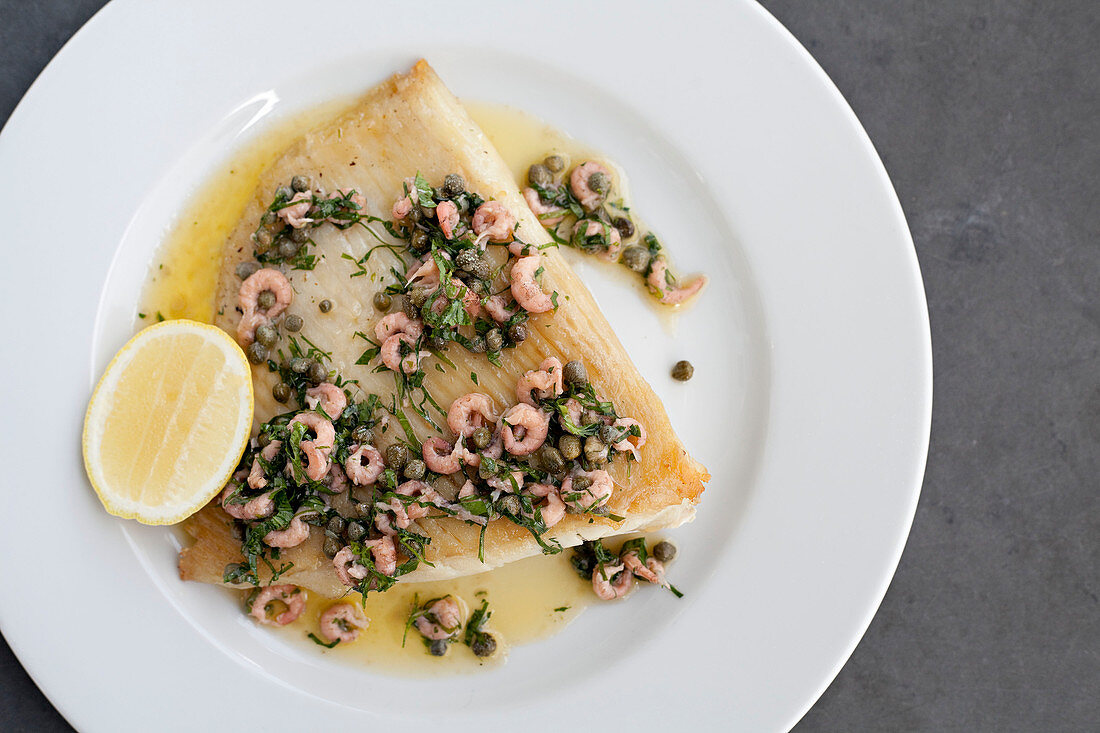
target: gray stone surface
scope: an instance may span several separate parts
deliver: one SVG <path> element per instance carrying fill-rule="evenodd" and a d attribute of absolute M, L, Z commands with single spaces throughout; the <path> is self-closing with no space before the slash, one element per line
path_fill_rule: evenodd
<path fill-rule="evenodd" d="M 928 473 L 910 540 L 889 593 L 866 636 L 832 686 L 798 726 L 797 731 L 1096 731 L 1100 727 L 1100 521 L 1096 476 L 1100 461 L 1100 190 L 1100 4 L 1093 0 L 939 0 L 765 0 L 764 4 L 809 48 L 851 103 L 886 163 L 910 221 L 928 292 L 935 354 L 935 405 Z M 0 119 L 5 119 L 40 69 L 99 4 L 98 0 L 0 1 Z M 69 730 L 4 645 L 0 653 L 0 729 L 42 731 Z"/>

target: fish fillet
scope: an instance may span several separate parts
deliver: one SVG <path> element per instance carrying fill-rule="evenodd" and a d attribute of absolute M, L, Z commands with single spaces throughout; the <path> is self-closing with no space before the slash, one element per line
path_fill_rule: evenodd
<path fill-rule="evenodd" d="M 366 196 L 366 212 L 386 219 L 405 179 L 418 171 L 435 183 L 451 172 L 463 175 L 470 190 L 505 203 L 519 218 L 518 236 L 533 245 L 549 242 L 548 236 L 526 205 L 505 163 L 459 102 L 423 60 L 407 74 L 397 75 L 375 88 L 344 113 L 296 142 L 266 171 L 242 219 L 227 241 L 216 299 L 217 325 L 234 335 L 239 321 L 236 266 L 253 255 L 250 237 L 276 188 L 296 174 L 308 174 L 328 190 L 355 189 Z M 570 514 L 549 532 L 565 547 L 612 534 L 675 526 L 691 519 L 709 473 L 691 457 L 673 431 L 663 405 L 636 369 L 587 289 L 555 248 L 544 250 L 543 288 L 560 293 L 558 312 L 532 316 L 527 340 L 505 353 L 503 369 L 490 365 L 484 356 L 453 346 L 446 354 L 457 367 L 440 373 L 429 358 L 425 386 L 443 406 L 472 390 L 490 395 L 501 410 L 515 403 L 516 380 L 549 356 L 584 361 L 593 386 L 623 414 L 643 423 L 649 436 L 639 461 L 628 465 L 621 458 L 608 467 L 616 486 L 608 507 L 624 521 Z M 303 317 L 308 339 L 331 355 L 333 369 L 386 401 L 394 391 L 394 374 L 355 364 L 367 345 L 355 332 L 371 333 L 379 316 L 370 303 L 397 258 L 380 250 L 367 263 L 368 275 L 351 278 L 357 260 L 377 242 L 359 226 L 344 231 L 325 225 L 312 231 L 318 263 L 313 271 L 291 270 L 288 275 L 296 294 L 288 312 Z M 486 535 L 484 564 L 477 558 L 479 528 L 450 517 L 420 519 L 418 530 L 432 540 L 425 549 L 426 563 L 401 582 L 441 579 L 479 572 L 541 552 L 530 532 L 503 519 L 491 522 Z M 179 569 L 182 579 L 221 584 L 225 565 L 240 561 L 239 542 L 231 537 L 231 522 L 215 502 L 186 522 L 185 529 L 195 542 L 180 553 Z M 344 593 L 321 549 L 322 533 L 314 531 L 306 543 L 281 554 L 295 566 L 280 579 L 328 595 Z M 287 409 L 270 396 L 278 377 L 262 367 L 255 369 L 256 425 Z M 425 422 L 413 415 L 414 428 L 420 438 L 435 434 Z M 317 307 L 322 298 L 333 302 L 334 309 L 322 314 Z"/>

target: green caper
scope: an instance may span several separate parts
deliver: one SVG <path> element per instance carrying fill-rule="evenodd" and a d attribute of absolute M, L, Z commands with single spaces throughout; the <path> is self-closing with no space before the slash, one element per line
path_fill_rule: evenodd
<path fill-rule="evenodd" d="M 328 299 L 322 299 L 318 305 L 319 309 L 322 313 L 327 313 L 331 311 L 334 307 L 332 301 Z"/>
<path fill-rule="evenodd" d="M 422 307 L 426 302 L 429 296 L 427 289 L 423 288 L 413 288 L 406 293 L 406 298 L 417 308 Z"/>
<path fill-rule="evenodd" d="M 671 376 L 678 381 L 687 381 L 692 378 L 694 371 L 693 365 L 688 360 L 681 360 L 674 365 L 671 371 Z"/>
<path fill-rule="evenodd" d="M 342 550 L 342 543 L 336 537 L 327 536 L 324 541 L 323 546 L 323 551 L 327 557 L 332 558 Z"/>
<path fill-rule="evenodd" d="M 465 182 L 462 176 L 457 174 L 452 173 L 445 176 L 443 184 L 443 193 L 449 197 L 454 197 L 462 194 L 465 190 Z"/>
<path fill-rule="evenodd" d="M 262 344 L 258 342 L 254 342 L 247 348 L 247 357 L 250 362 L 255 365 L 258 365 L 266 361 L 268 357 L 268 349 Z"/>
<path fill-rule="evenodd" d="M 501 509 L 506 513 L 513 515 L 519 515 L 522 509 L 521 503 L 518 497 L 513 494 L 506 494 L 500 501 Z"/>
<path fill-rule="evenodd" d="M 474 248 L 461 250 L 455 257 L 455 263 L 460 269 L 469 271 L 476 261 L 480 259 L 479 255 Z"/>
<path fill-rule="evenodd" d="M 268 211 L 261 216 L 260 221 L 261 226 L 269 231 L 275 228 L 280 228 L 282 223 L 276 212 Z"/>
<path fill-rule="evenodd" d="M 373 305 L 376 310 L 385 313 L 392 307 L 392 297 L 384 291 L 378 291 L 373 298 Z"/>
<path fill-rule="evenodd" d="M 363 523 L 354 520 L 347 523 L 346 536 L 349 541 L 357 542 L 363 539 L 367 534 L 367 528 Z"/>
<path fill-rule="evenodd" d="M 429 244 L 429 235 L 424 231 L 418 228 L 413 230 L 410 240 L 410 246 L 413 251 L 417 253 L 420 253 L 426 250 Z"/>
<path fill-rule="evenodd" d="M 420 315 L 419 308 L 411 301 L 407 295 L 401 300 L 401 308 L 403 313 L 407 316 L 412 319 L 418 318 Z"/>
<path fill-rule="evenodd" d="M 259 264 L 250 260 L 242 262 L 237 266 L 236 271 L 237 276 L 242 280 L 245 280 L 260 269 Z"/>
<path fill-rule="evenodd" d="M 480 633 L 471 646 L 471 651 L 478 657 L 487 657 L 493 655 L 497 648 L 497 644 L 495 638 L 491 635 L 487 633 Z"/>
<path fill-rule="evenodd" d="M 678 550 L 670 541 L 661 541 L 654 546 L 652 552 L 653 556 L 659 561 L 663 563 L 668 562 L 674 559 Z"/>
<path fill-rule="evenodd" d="M 281 186 L 276 189 L 275 195 L 276 199 L 290 200 L 293 196 L 293 191 L 290 187 L 286 186 Z"/>
<path fill-rule="evenodd" d="M 278 256 L 284 259 L 291 259 L 297 254 L 300 248 L 300 245 L 289 238 L 280 239 L 277 249 Z"/>
<path fill-rule="evenodd" d="M 650 258 L 650 254 L 646 248 L 639 246 L 631 246 L 624 250 L 622 256 L 622 263 L 631 270 L 638 273 L 644 273 L 649 266 Z"/>
<path fill-rule="evenodd" d="M 267 324 L 262 324 L 256 328 L 254 336 L 256 341 L 269 348 L 275 345 L 279 339 L 279 335 L 277 330 L 274 326 Z"/>
<path fill-rule="evenodd" d="M 257 437 L 257 442 L 260 448 L 263 448 L 270 444 L 271 440 L 271 436 L 266 433 L 261 432 Z"/>
<path fill-rule="evenodd" d="M 441 657 L 446 655 L 448 648 L 448 641 L 445 639 L 437 639 L 431 641 L 429 645 L 429 652 L 432 656 Z"/>
<path fill-rule="evenodd" d="M 419 206 L 413 206 L 404 219 L 410 224 L 415 224 L 421 221 L 422 217 L 421 211 Z"/>
<path fill-rule="evenodd" d="M 347 522 L 341 515 L 335 515 L 329 519 L 326 525 L 326 529 L 334 535 L 342 535 L 347 526 Z"/>
<path fill-rule="evenodd" d="M 480 450 L 483 450 L 488 447 L 492 439 L 492 433 L 487 427 L 478 427 L 472 432 L 471 437 L 475 446 Z"/>
<path fill-rule="evenodd" d="M 304 327 L 304 321 L 300 315 L 292 314 L 286 317 L 284 321 L 284 327 L 289 332 L 298 332 Z"/>
<path fill-rule="evenodd" d="M 513 323 L 508 330 L 508 337 L 512 342 L 517 344 L 523 342 L 528 336 L 528 330 L 526 324 L 522 323 Z"/>
<path fill-rule="evenodd" d="M 588 381 L 588 377 L 586 369 L 583 363 L 578 360 L 571 360 L 564 365 L 563 370 L 563 378 L 567 383 L 578 386 L 582 386 Z"/>
<path fill-rule="evenodd" d="M 552 173 L 560 173 L 565 169 L 566 163 L 563 157 L 555 154 L 545 157 L 544 164 Z"/>
<path fill-rule="evenodd" d="M 327 379 L 328 375 L 328 371 L 320 362 L 314 361 L 310 366 L 307 376 L 309 381 L 314 385 L 319 385 Z"/>
<path fill-rule="evenodd" d="M 301 374 L 306 374 L 309 370 L 314 360 L 303 357 L 298 357 L 292 359 L 289 364 L 290 368 L 294 373 Z"/>
<path fill-rule="evenodd" d="M 351 438 L 354 443 L 361 445 L 365 445 L 373 442 L 373 431 L 365 425 L 359 425 L 351 432 Z"/>
<path fill-rule="evenodd" d="M 431 348 L 438 352 L 445 351 L 449 342 L 447 338 L 440 334 L 433 334 L 429 339 L 431 346 Z"/>
<path fill-rule="evenodd" d="M 308 191 L 311 187 L 312 181 L 308 176 L 302 175 L 294 175 L 291 180 L 291 189 L 295 192 L 303 192 Z"/>
<path fill-rule="evenodd" d="M 406 462 L 403 473 L 406 478 L 413 480 L 419 480 L 423 478 L 426 472 L 426 466 L 423 460 L 418 459 L 414 459 Z"/>
<path fill-rule="evenodd" d="M 602 416 L 594 410 L 589 409 L 582 412 L 581 421 L 582 426 L 586 426 L 602 422 Z"/>
<path fill-rule="evenodd" d="M 635 231 L 635 227 L 633 223 L 629 218 L 624 216 L 614 218 L 611 223 L 616 228 L 623 239 L 627 239 L 634 235 Z"/>
<path fill-rule="evenodd" d="M 598 431 L 598 435 L 601 441 L 607 445 L 611 445 L 619 441 L 619 430 L 609 425 L 602 425 Z"/>
<path fill-rule="evenodd" d="M 586 490 L 592 485 L 592 481 L 588 478 L 582 475 L 574 478 L 572 485 L 572 490 L 576 492 L 581 492 Z"/>
<path fill-rule="evenodd" d="M 528 173 L 528 180 L 530 185 L 545 188 L 549 186 L 553 183 L 553 176 L 549 168 L 543 164 L 536 163 L 530 166 Z"/>
<path fill-rule="evenodd" d="M 598 194 L 606 194 L 610 188 L 610 181 L 606 174 L 598 171 L 589 176 L 587 183 L 589 188 L 594 192 Z"/>
<path fill-rule="evenodd" d="M 590 436 L 586 438 L 584 448 L 585 457 L 590 461 L 594 461 L 602 458 L 608 446 L 596 436 Z"/>
<path fill-rule="evenodd" d="M 562 452 L 548 443 L 540 447 L 538 451 L 543 468 L 546 472 L 552 475 L 560 475 L 565 469 L 565 461 Z"/>
<path fill-rule="evenodd" d="M 482 461 L 478 468 L 478 476 L 483 480 L 487 480 L 491 478 L 495 475 L 493 471 L 488 467 L 488 462 Z"/>
<path fill-rule="evenodd" d="M 354 507 L 358 517 L 365 519 L 369 517 L 371 512 L 371 505 L 366 502 L 357 502 Z"/>
<path fill-rule="evenodd" d="M 500 351 L 503 347 L 504 341 L 503 333 L 498 329 L 494 328 L 488 332 L 485 337 L 486 339 L 487 349 L 492 352 Z"/>
<path fill-rule="evenodd" d="M 409 460 L 409 450 L 404 444 L 396 443 L 387 448 L 385 452 L 385 462 L 387 466 L 395 471 L 400 471 Z"/>
<path fill-rule="evenodd" d="M 263 290 L 257 297 L 257 304 L 259 308 L 266 311 L 275 305 L 277 297 L 273 291 L 269 290 Z"/>
<path fill-rule="evenodd" d="M 274 236 L 270 230 L 261 228 L 252 235 L 252 240 L 255 245 L 257 250 L 261 252 L 267 252 L 270 248 L 274 240 Z"/>
<path fill-rule="evenodd" d="M 558 446 L 561 453 L 566 460 L 573 460 L 579 457 L 582 450 L 581 441 L 577 436 L 570 434 L 565 434 L 559 440 Z"/>
<path fill-rule="evenodd" d="M 303 228 L 295 228 L 290 231 L 289 237 L 292 242 L 296 244 L 301 245 L 307 242 L 309 238 L 309 233 L 307 229 Z"/>
<path fill-rule="evenodd" d="M 469 341 L 468 350 L 474 353 L 484 353 L 487 349 L 487 345 L 485 337 L 480 334 L 476 335 Z"/>
<path fill-rule="evenodd" d="M 541 455 L 538 451 L 529 456 L 529 464 L 530 468 L 536 471 L 544 471 L 546 470 L 543 464 Z"/>
<path fill-rule="evenodd" d="M 286 403 L 290 398 L 292 391 L 290 386 L 284 382 L 278 382 L 272 389 L 272 393 L 275 400 L 280 403 Z"/>

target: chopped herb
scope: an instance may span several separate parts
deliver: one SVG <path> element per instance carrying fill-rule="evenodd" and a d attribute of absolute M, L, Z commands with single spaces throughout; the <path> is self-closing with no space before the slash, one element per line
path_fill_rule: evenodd
<path fill-rule="evenodd" d="M 315 643 L 325 648 L 332 649 L 340 643 L 340 639 L 337 639 L 331 642 L 325 642 L 323 641 L 313 633 L 309 632 L 307 636 Z"/>

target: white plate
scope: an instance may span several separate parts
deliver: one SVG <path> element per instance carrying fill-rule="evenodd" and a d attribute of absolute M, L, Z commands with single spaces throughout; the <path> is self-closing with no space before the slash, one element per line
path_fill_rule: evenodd
<path fill-rule="evenodd" d="M 5 636 L 38 684 L 66 717 L 83 730 L 312 727 L 446 717 L 452 730 L 492 730 L 510 721 L 530 731 L 608 725 L 654 731 L 682 718 L 707 729 L 780 730 L 791 727 L 835 676 L 869 623 L 896 566 L 916 505 L 927 449 L 931 396 L 930 337 L 922 284 L 905 221 L 885 171 L 858 122 L 823 72 L 784 29 L 752 2 L 659 4 L 563 2 L 548 6 L 504 2 L 455 3 L 147 2 L 113 2 L 76 35 L 36 82 L 0 136 L 0 190 L 5 226 L 1 303 L 9 325 L 3 370 L 9 429 L 1 445 L 8 519 L 0 538 L 0 621 Z M 220 591 L 175 579 L 175 535 L 110 518 L 101 510 L 82 473 L 78 435 L 89 390 L 109 356 L 130 332 L 145 267 L 180 204 L 232 149 L 275 119 L 337 95 L 364 89 L 424 54 L 458 95 L 525 108 L 611 155 L 631 174 L 636 203 L 687 269 L 707 269 L 714 284 L 672 338 L 638 315 L 636 294 L 584 269 L 613 325 L 668 407 L 688 446 L 714 472 L 697 521 L 676 534 L 683 551 L 674 571 L 685 600 L 654 592 L 592 611 L 551 641 L 519 648 L 503 669 L 466 677 L 412 682 L 338 665 L 253 627 Z M 696 362 L 698 376 L 688 385 L 673 385 L 666 371 L 681 356 Z"/>

